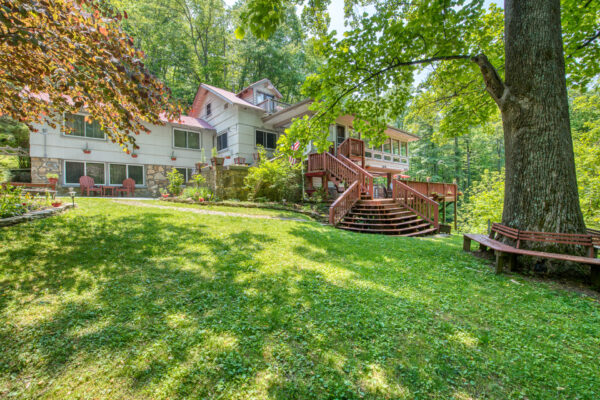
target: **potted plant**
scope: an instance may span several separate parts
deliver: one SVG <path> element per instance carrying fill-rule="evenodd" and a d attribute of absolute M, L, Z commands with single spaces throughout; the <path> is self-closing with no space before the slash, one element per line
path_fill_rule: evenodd
<path fill-rule="evenodd" d="M 199 171 L 206 166 L 207 166 L 206 160 L 206 156 L 204 147 L 201 148 L 200 162 L 196 163 L 195 166 L 198 171 Z"/>
<path fill-rule="evenodd" d="M 138 154 L 134 152 L 132 154 L 131 152 L 131 156 L 134 158 L 137 158 L 138 156 Z"/>
<path fill-rule="evenodd" d="M 83 150 L 83 153 L 86 154 L 91 154 L 91 149 L 89 149 L 89 147 L 87 143 L 86 142 L 86 146 Z"/>
<path fill-rule="evenodd" d="M 172 161 L 176 161 L 177 158 L 176 157 L 174 153 L 175 152 L 172 152 L 171 157 L 170 157 Z"/>
<path fill-rule="evenodd" d="M 222 166 L 224 163 L 224 158 L 220 157 L 218 157 L 218 153 L 216 148 L 214 146 L 212 149 L 212 155 L 211 162 L 213 166 Z"/>
<path fill-rule="evenodd" d="M 168 198 L 169 196 L 169 194 L 166 189 L 162 188 L 160 189 L 161 197 L 164 198 Z"/>
<path fill-rule="evenodd" d="M 58 182 L 59 174 L 49 173 L 45 175 L 47 179 L 50 184 L 55 186 Z"/>

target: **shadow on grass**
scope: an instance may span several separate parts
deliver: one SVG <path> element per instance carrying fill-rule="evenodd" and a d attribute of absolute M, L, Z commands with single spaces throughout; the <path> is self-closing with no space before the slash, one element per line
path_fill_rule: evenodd
<path fill-rule="evenodd" d="M 451 255 L 455 248 L 439 254 L 432 242 L 373 237 L 300 224 L 291 225 L 288 244 L 271 232 L 260 233 L 244 227 L 222 229 L 181 220 L 181 215 L 144 210 L 119 218 L 101 214 L 51 220 L 45 224 L 20 228 L 20 234 L 29 235 L 26 244 L 6 250 L 0 259 L 13 261 L 4 270 L 0 336 L 0 376 L 36 375 L 49 381 L 68 380 L 71 373 L 90 364 L 101 364 L 125 384 L 124 394 L 153 397 L 247 397 L 249 393 L 278 399 L 311 398 L 394 398 L 471 396 L 506 398 L 521 390 L 533 392 L 557 387 L 536 377 L 539 368 L 552 369 L 554 364 L 514 365 L 510 357 L 521 354 L 519 349 L 507 350 L 505 356 L 490 344 L 501 332 L 489 332 L 497 327 L 480 320 L 497 311 L 485 301 L 474 311 L 478 317 L 468 322 L 468 310 L 458 302 L 475 291 L 487 292 L 486 281 L 460 281 L 448 266 L 424 265 L 422 260 Z M 9 305 L 38 306 L 50 294 L 61 298 L 46 315 L 13 329 Z M 269 259 L 271 253 L 289 245 L 294 257 Z M 512 324 L 530 334 L 530 330 L 512 314 L 497 323 Z M 523 353 L 526 362 L 535 362 L 540 346 Z M 530 390 L 522 389 L 530 379 L 537 379 Z M 451 295 L 445 285 L 456 285 Z M 111 384 L 98 377 L 100 386 Z"/>

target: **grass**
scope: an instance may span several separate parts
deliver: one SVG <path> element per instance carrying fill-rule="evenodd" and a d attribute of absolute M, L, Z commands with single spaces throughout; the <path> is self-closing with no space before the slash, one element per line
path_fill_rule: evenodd
<path fill-rule="evenodd" d="M 413 239 L 354 234 L 313 223 L 194 214 L 172 209 L 138 208 L 101 199 L 81 199 L 79 208 L 56 217 L 0 230 L 0 398 L 76 399 L 81 398 L 153 399 L 198 398 L 239 399 L 518 399 L 596 399 L 600 397 L 600 306 L 594 299 L 545 284 L 504 275 L 496 277 L 485 263 L 461 251 L 460 237 Z"/>
<path fill-rule="evenodd" d="M 145 203 L 149 204 L 173 207 L 186 208 L 193 208 L 201 210 L 216 211 L 240 214 L 269 216 L 283 218 L 290 218 L 307 220 L 308 221 L 313 219 L 310 216 L 293 211 L 281 210 L 277 210 L 265 208 L 241 207 L 214 205 L 205 205 L 182 203 L 160 201 L 158 200 L 153 200 L 151 201 L 145 201 Z"/>

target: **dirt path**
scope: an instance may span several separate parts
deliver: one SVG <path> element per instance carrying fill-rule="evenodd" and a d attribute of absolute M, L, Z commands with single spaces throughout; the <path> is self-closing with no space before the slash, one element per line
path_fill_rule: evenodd
<path fill-rule="evenodd" d="M 134 206 L 173 210 L 188 212 L 199 214 L 217 215 L 249 218 L 281 220 L 303 222 L 310 222 L 309 220 L 297 218 L 284 217 L 272 216 L 268 215 L 248 214 L 229 212 L 209 210 L 205 210 L 196 208 L 189 208 L 185 207 L 171 206 L 152 204 L 148 204 L 144 201 L 126 200 L 112 200 L 117 203 Z"/>

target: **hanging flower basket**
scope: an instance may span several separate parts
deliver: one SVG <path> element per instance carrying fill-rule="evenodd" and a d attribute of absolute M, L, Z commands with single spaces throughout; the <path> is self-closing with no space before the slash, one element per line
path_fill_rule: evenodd
<path fill-rule="evenodd" d="M 130 155 L 134 158 L 137 158 L 138 156 L 138 154 L 133 153 Z"/>
<path fill-rule="evenodd" d="M 91 154 L 91 150 L 87 149 L 83 149 L 83 153 L 86 154 Z"/>

